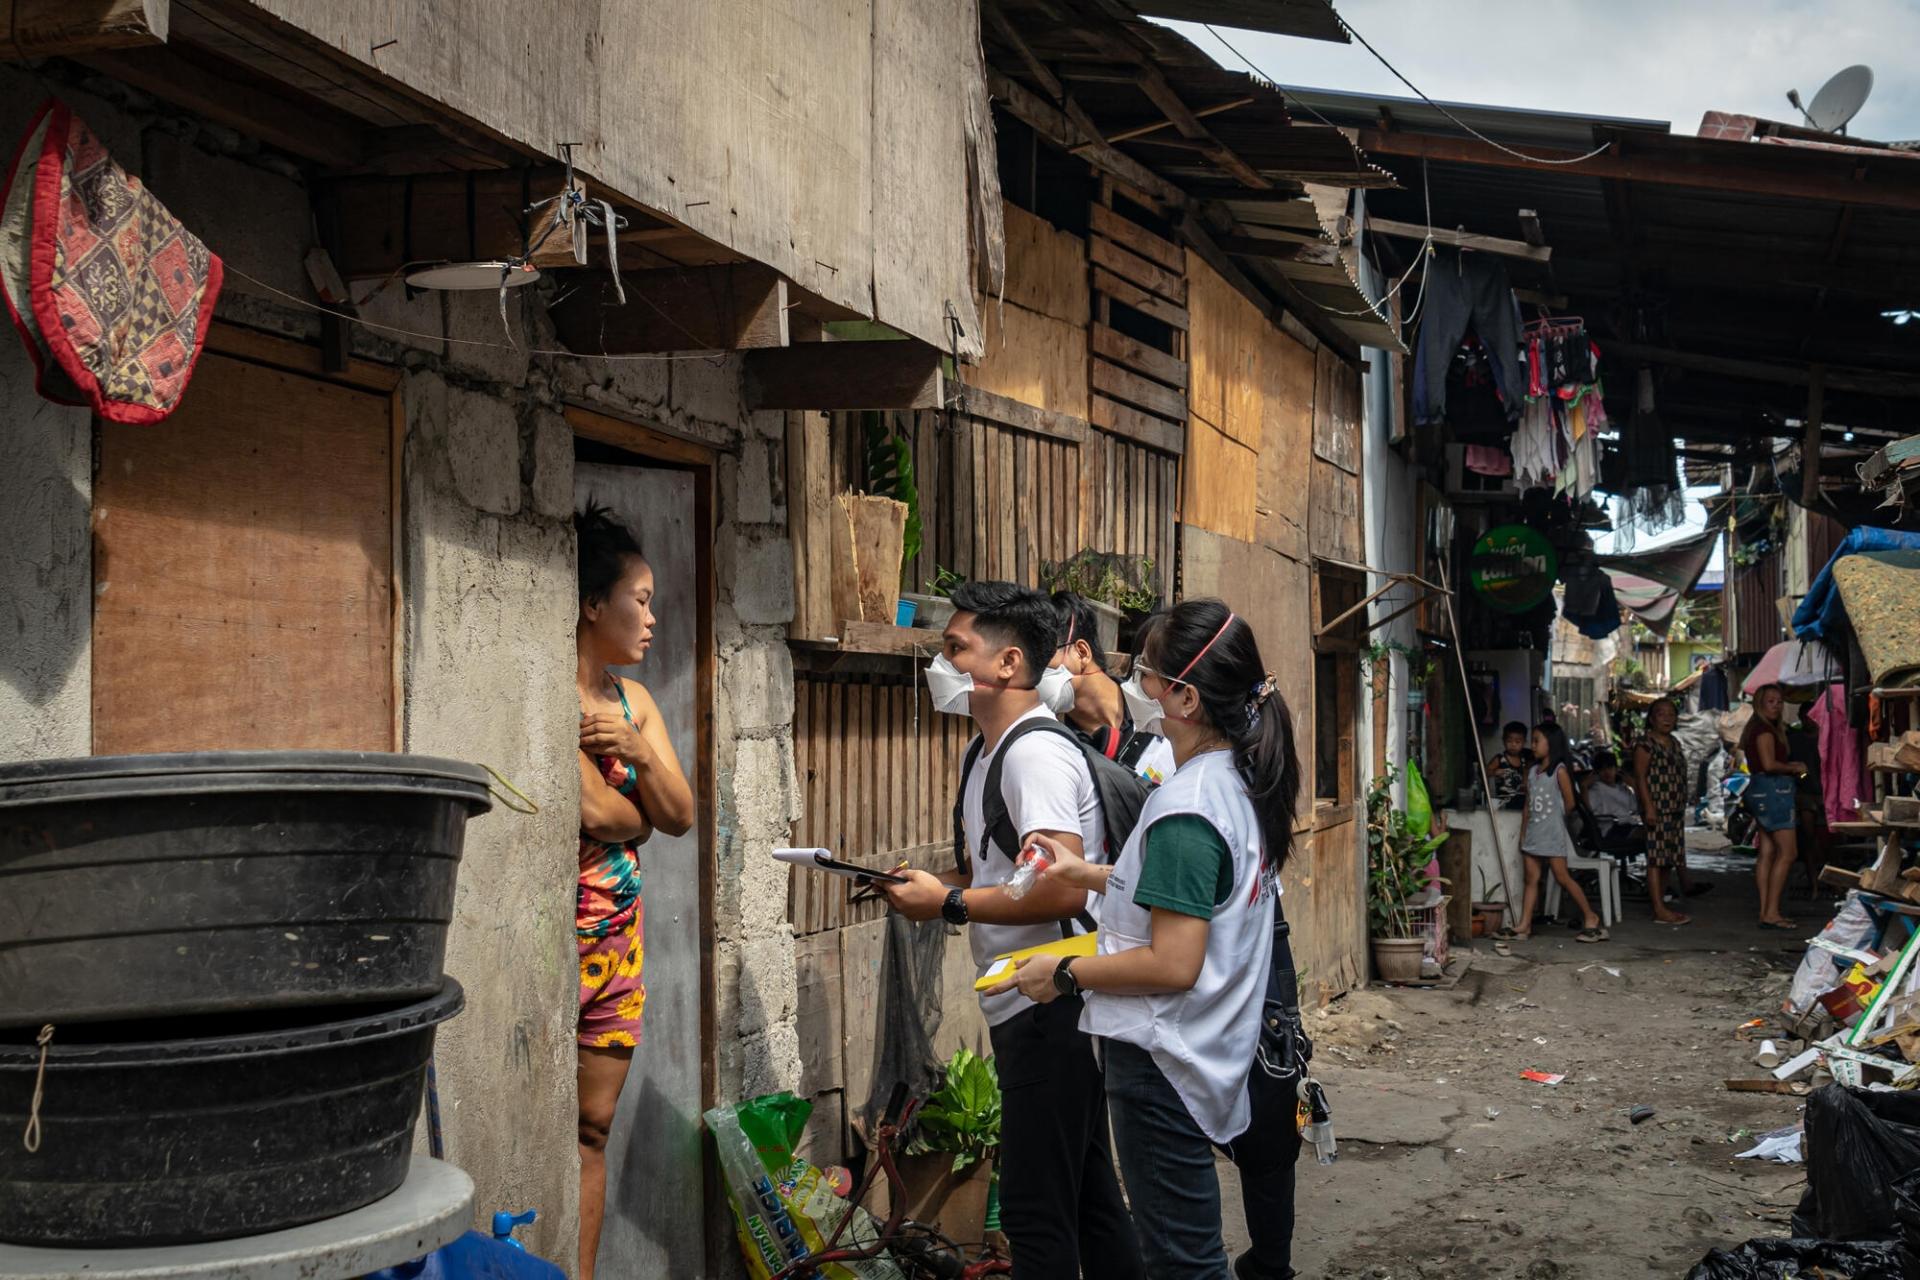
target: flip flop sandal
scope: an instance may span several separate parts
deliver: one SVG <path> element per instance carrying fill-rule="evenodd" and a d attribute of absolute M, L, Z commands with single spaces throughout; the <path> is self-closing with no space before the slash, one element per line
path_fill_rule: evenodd
<path fill-rule="evenodd" d="M 1523 938 L 1525 935 L 1520 934 L 1511 927 L 1503 925 L 1493 933 L 1493 937 L 1498 940 L 1507 941 Z"/>
<path fill-rule="evenodd" d="M 1654 924 L 1669 927 L 1681 927 L 1692 923 L 1691 917 L 1684 917 L 1674 920 L 1663 920 L 1655 919 Z"/>
<path fill-rule="evenodd" d="M 1607 941 L 1610 936 L 1607 930 L 1603 928 L 1587 928 L 1576 933 L 1574 940 L 1579 943 L 1596 943 Z"/>

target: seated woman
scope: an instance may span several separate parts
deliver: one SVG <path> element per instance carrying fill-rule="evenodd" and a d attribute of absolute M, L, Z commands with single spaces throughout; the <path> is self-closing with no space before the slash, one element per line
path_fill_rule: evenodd
<path fill-rule="evenodd" d="M 649 651 L 654 622 L 654 577 L 634 538 L 605 508 L 590 505 L 576 516 L 580 599 L 576 631 L 581 807 L 576 925 L 580 972 L 580 1008 L 577 1037 L 581 1178 L 579 1276 L 592 1280 L 604 1212 L 606 1142 L 639 1035 L 645 998 L 640 846 L 655 830 L 678 836 L 693 827 L 693 797 L 654 700 L 642 684 L 612 674 L 607 668 L 640 663 Z"/>

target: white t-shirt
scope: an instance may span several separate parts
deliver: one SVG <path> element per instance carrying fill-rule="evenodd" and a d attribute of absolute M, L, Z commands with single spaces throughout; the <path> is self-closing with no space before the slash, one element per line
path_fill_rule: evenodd
<path fill-rule="evenodd" d="M 1642 815 L 1631 791 L 1620 783 L 1608 784 L 1596 777 L 1589 785 L 1585 798 L 1588 807 L 1597 819 L 1607 819 L 1618 823 L 1633 824 L 1641 822 Z"/>
<path fill-rule="evenodd" d="M 1103 817 L 1092 778 L 1078 745 L 1061 734 L 1035 731 L 1012 744 L 1001 774 L 1001 789 L 1011 825 L 1018 836 L 1034 831 L 1080 831 L 1087 860 L 1106 863 Z M 1015 727 L 1033 718 L 1054 718 L 1042 705 L 1018 719 L 992 751 L 983 751 L 963 783 L 962 818 L 972 869 L 973 888 L 1004 884 L 1012 875 L 1014 850 L 992 849 L 983 855 L 984 789 L 989 768 Z M 1002 954 L 1059 940 L 1062 935 L 1058 921 L 1016 926 L 974 922 L 967 927 L 978 977 Z M 999 1025 L 1033 1003 L 1016 990 L 993 996 L 980 995 L 982 1010 L 988 1025 Z"/>

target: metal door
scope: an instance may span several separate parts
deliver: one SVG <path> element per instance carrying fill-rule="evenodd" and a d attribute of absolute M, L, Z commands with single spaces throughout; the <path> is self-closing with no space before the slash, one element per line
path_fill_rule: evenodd
<path fill-rule="evenodd" d="M 609 1139 L 607 1203 L 597 1273 L 606 1280 L 641 1280 L 704 1273 L 702 1089 L 701 835 L 708 816 L 696 807 L 696 827 L 681 837 L 654 836 L 642 847 L 646 1002 L 642 1032 Z M 697 527 L 696 472 L 581 463 L 576 466 L 576 501 L 603 504 L 632 529 L 655 576 L 655 634 L 645 663 L 617 671 L 645 685 L 661 710 L 679 760 L 699 794 L 696 717 L 708 692 L 699 686 L 699 636 L 711 621 L 702 617 L 697 578 L 707 533 Z"/>

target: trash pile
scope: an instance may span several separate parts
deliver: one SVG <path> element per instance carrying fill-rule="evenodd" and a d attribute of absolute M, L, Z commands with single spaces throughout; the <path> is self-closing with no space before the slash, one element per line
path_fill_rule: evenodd
<path fill-rule="evenodd" d="M 1909 889 L 1920 893 L 1920 883 L 1897 879 L 1900 895 L 1851 889 L 1839 911 L 1811 943 L 1793 979 L 1783 1010 L 1789 1020 L 1787 1035 L 1803 1047 L 1771 1068 L 1774 1080 L 1789 1084 L 1804 1079 L 1813 1088 L 1829 1079 L 1845 1086 L 1910 1088 L 1920 1081 L 1920 921 L 1900 910 Z"/>
<path fill-rule="evenodd" d="M 1907 881 L 1868 884 L 1869 871 L 1818 936 L 1811 940 L 1784 1002 L 1782 1027 L 1757 1018 L 1735 1033 L 1759 1044 L 1753 1059 L 1765 1076 L 1725 1081 L 1728 1090 L 1805 1096 L 1804 1122 L 1759 1136 L 1745 1157 L 1806 1164 L 1809 1187 L 1792 1217 L 1792 1237 L 1750 1241 L 1734 1249 L 1715 1249 L 1689 1272 L 1689 1280 L 1768 1280 L 1812 1274 L 1846 1275 L 1855 1280 L 1893 1280 L 1920 1275 L 1920 1055 L 1920 920 L 1911 913 Z"/>

